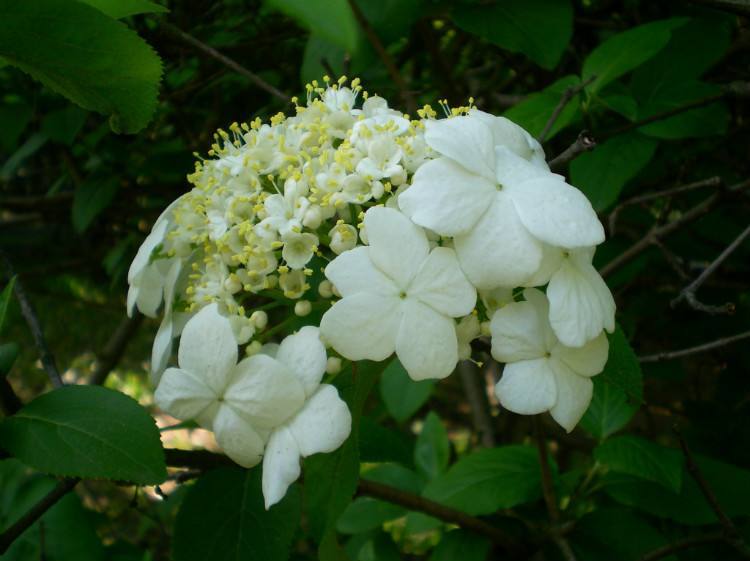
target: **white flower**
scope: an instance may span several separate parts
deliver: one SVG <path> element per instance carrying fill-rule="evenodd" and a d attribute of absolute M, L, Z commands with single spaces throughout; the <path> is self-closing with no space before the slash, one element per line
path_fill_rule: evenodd
<path fill-rule="evenodd" d="M 580 348 L 566 347 L 558 340 L 549 323 L 549 304 L 543 293 L 535 289 L 528 289 L 524 291 L 525 301 L 508 304 L 495 313 L 491 322 L 492 344 L 492 356 L 497 360 L 506 363 L 502 377 L 494 389 L 500 402 L 505 408 L 520 414 L 537 414 L 548 410 L 554 419 L 570 433 L 585 412 L 591 400 L 593 385 L 590 378 L 603 370 L 608 355 L 608 342 L 604 332 Z"/>
<path fill-rule="evenodd" d="M 351 360 L 383 360 L 395 352 L 413 380 L 447 377 L 453 370 L 458 360 L 458 343 L 453 318 L 465 316 L 471 312 L 476 301 L 476 292 L 461 272 L 453 249 L 438 247 L 430 251 L 425 232 L 396 210 L 374 206 L 366 212 L 364 220 L 370 246 L 358 247 L 341 254 L 326 267 L 325 274 L 343 296 L 321 319 L 321 332 L 324 338 L 338 353 Z"/>
<path fill-rule="evenodd" d="M 231 459 L 244 467 L 250 467 L 260 462 L 265 443 L 272 430 L 284 422 L 303 406 L 305 395 L 303 385 L 288 366 L 266 355 L 256 355 L 237 363 L 238 355 L 237 345 L 229 320 L 219 314 L 217 305 L 213 304 L 204 308 L 189 321 L 182 332 L 178 355 L 179 368 L 169 368 L 163 374 L 155 394 L 155 401 L 159 407 L 174 417 L 185 420 L 194 419 L 202 426 L 214 431 L 217 442 Z"/>
<path fill-rule="evenodd" d="M 460 360 L 467 360 L 471 358 L 472 351 L 470 343 L 481 335 L 481 326 L 478 318 L 474 313 L 462 318 L 456 327 L 458 342 L 458 355 Z"/>
<path fill-rule="evenodd" d="M 355 247 L 357 242 L 357 231 L 355 227 L 342 221 L 335 226 L 329 231 L 330 241 L 329 246 L 332 251 L 338 255 Z"/>
<path fill-rule="evenodd" d="M 303 196 L 299 196 L 296 189 L 285 186 L 284 195 L 278 194 L 269 195 L 264 202 L 264 209 L 267 217 L 259 223 L 256 228 L 259 236 L 270 237 L 277 233 L 283 235 L 291 231 L 302 231 L 302 222 L 310 205 L 309 200 Z"/>
<path fill-rule="evenodd" d="M 402 173 L 403 169 L 399 164 L 402 157 L 402 150 L 393 137 L 387 134 L 380 134 L 369 142 L 367 152 L 367 156 L 361 160 L 356 167 L 356 172 L 369 180 L 377 180 L 394 176 Z"/>
<path fill-rule="evenodd" d="M 284 244 L 282 252 L 282 256 L 291 269 L 302 269 L 311 259 L 318 246 L 318 239 L 316 235 L 309 233 L 299 233 L 291 231 L 281 236 L 281 240 Z"/>
<path fill-rule="evenodd" d="M 399 196 L 399 206 L 414 222 L 443 236 L 453 236 L 455 249 L 462 268 L 471 282 L 479 289 L 521 285 L 539 268 L 542 257 L 542 242 L 565 248 L 573 248 L 596 245 L 604 240 L 604 232 L 590 203 L 582 193 L 566 183 L 561 176 L 550 173 L 543 162 L 530 162 L 504 145 L 496 146 L 506 135 L 494 132 L 482 119 L 475 115 L 426 122 L 425 141 L 443 156 L 421 166 L 414 175 L 412 186 Z"/>
<path fill-rule="evenodd" d="M 164 217 L 166 210 L 154 225 L 151 231 L 139 248 L 135 257 L 129 269 L 128 276 L 129 288 L 127 298 L 127 314 L 131 317 L 136 306 L 145 316 L 156 317 L 156 312 L 161 304 L 163 298 L 165 279 L 175 260 L 171 259 L 158 259 L 152 262 L 151 260 L 153 252 L 164 243 L 170 224 L 169 220 Z"/>
<path fill-rule="evenodd" d="M 265 352 L 275 352 L 275 360 L 287 366 L 298 378 L 304 389 L 305 401 L 303 406 L 282 425 L 274 429 L 270 436 L 263 461 L 262 485 L 266 509 L 282 499 L 289 485 L 300 476 L 300 458 L 323 452 L 332 452 L 342 445 L 351 432 L 351 416 L 347 406 L 333 386 L 320 383 L 327 366 L 326 352 L 317 328 L 309 326 L 302 328 L 299 332 L 284 339 L 277 349 L 266 347 Z"/>

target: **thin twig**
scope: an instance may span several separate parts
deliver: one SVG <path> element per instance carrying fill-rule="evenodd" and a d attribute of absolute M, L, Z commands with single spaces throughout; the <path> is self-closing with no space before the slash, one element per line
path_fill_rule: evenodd
<path fill-rule="evenodd" d="M 175 26 L 167 22 L 162 22 L 161 26 L 167 31 L 184 42 L 194 47 L 205 54 L 213 58 L 244 77 L 261 89 L 281 100 L 289 103 L 291 98 L 261 78 L 256 74 L 232 59 Z"/>
<path fill-rule="evenodd" d="M 586 80 L 578 84 L 570 86 L 564 91 L 557 105 L 553 111 L 537 139 L 540 144 L 545 141 L 552 128 L 562 112 L 569 102 L 581 91 L 594 80 L 596 79 L 596 75 L 593 75 Z"/>
<path fill-rule="evenodd" d="M 102 385 L 111 371 L 117 364 L 121 358 L 128 344 L 137 331 L 143 319 L 143 315 L 137 314 L 132 318 L 128 317 L 124 317 L 99 355 L 95 369 L 90 379 L 89 383 L 93 385 Z"/>
<path fill-rule="evenodd" d="M 54 357 L 48 347 L 37 315 L 25 291 L 22 282 L 17 277 L 14 287 L 14 293 L 20 305 L 22 313 L 31 331 L 36 346 L 39 351 L 42 364 L 50 379 L 54 387 L 62 387 L 64 383 L 57 368 Z M 16 275 L 13 266 L 5 252 L 0 249 L 0 255 L 8 280 Z"/>
<path fill-rule="evenodd" d="M 659 547 L 643 555 L 639 561 L 658 561 L 658 560 L 678 552 L 698 546 L 717 542 L 724 541 L 724 534 L 720 532 L 716 532 L 703 535 L 690 537 L 684 539 L 670 544 Z"/>
<path fill-rule="evenodd" d="M 716 516 L 724 531 L 724 536 L 727 542 L 746 558 L 750 558 L 750 549 L 745 543 L 736 527 L 732 521 L 726 514 L 722 508 L 713 490 L 703 475 L 679 429 L 675 426 L 673 429 L 679 441 L 685 460 L 686 469 L 696 482 L 706 500 Z"/>
<path fill-rule="evenodd" d="M 349 5 L 358 23 L 381 60 L 391 78 L 398 89 L 407 107 L 409 113 L 413 114 L 416 109 L 416 103 L 412 94 L 392 58 L 385 48 L 377 34 L 358 5 L 354 0 L 348 0 Z"/>
<path fill-rule="evenodd" d="M 669 303 L 674 309 L 682 300 L 686 300 L 690 306 L 698 310 L 712 314 L 733 313 L 735 304 L 729 303 L 719 306 L 712 306 L 701 303 L 697 298 L 695 293 L 706 280 L 710 276 L 714 273 L 719 266 L 735 251 L 750 234 L 750 226 L 748 226 L 701 274 L 691 283 L 681 291 L 679 295 Z"/>
<path fill-rule="evenodd" d="M 495 439 L 493 421 L 490 412 L 490 407 L 481 370 L 470 361 L 461 361 L 458 366 L 458 371 L 461 382 L 472 413 L 473 424 L 480 439 L 482 446 L 490 448 L 495 446 Z"/>
<path fill-rule="evenodd" d="M 560 154 L 548 162 L 549 166 L 552 171 L 558 171 L 568 163 L 583 153 L 593 150 L 597 144 L 596 140 L 585 130 L 580 132 L 576 140 Z"/>
<path fill-rule="evenodd" d="M 643 363 L 660 361 L 665 360 L 670 360 L 704 352 L 729 345 L 745 339 L 750 338 L 750 331 L 746 331 L 732 336 L 722 338 L 706 343 L 692 347 L 673 351 L 667 351 L 639 357 L 638 360 Z"/>
<path fill-rule="evenodd" d="M 0 535 L 0 555 L 3 555 L 14 541 L 20 536 L 63 497 L 74 488 L 80 480 L 76 478 L 66 478 L 58 483 L 55 488 L 39 501 L 28 511 L 12 525 Z"/>

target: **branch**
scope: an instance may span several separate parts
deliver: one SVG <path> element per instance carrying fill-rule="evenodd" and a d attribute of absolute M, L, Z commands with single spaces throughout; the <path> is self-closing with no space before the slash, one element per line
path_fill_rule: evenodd
<path fill-rule="evenodd" d="M 291 102 L 290 97 L 279 90 L 239 63 L 223 54 L 217 50 L 171 24 L 163 21 L 161 25 L 168 33 L 188 44 L 194 47 L 208 56 L 213 58 L 234 71 L 243 76 L 258 87 L 275 97 L 285 102 Z"/>
<path fill-rule="evenodd" d="M 742 243 L 750 234 L 750 225 L 696 278 L 696 279 L 680 292 L 678 296 L 670 302 L 672 308 L 676 307 L 682 300 L 686 300 L 690 306 L 697 310 L 712 314 L 733 313 L 735 304 L 727 303 L 721 306 L 712 306 L 701 303 L 697 298 L 695 293 L 706 280 Z"/>
<path fill-rule="evenodd" d="M 679 350 L 662 352 L 650 355 L 642 356 L 638 358 L 639 362 L 645 363 L 648 362 L 655 362 L 663 360 L 670 360 L 708 351 L 725 346 L 750 337 L 750 331 L 748 331 L 731 336 L 722 338 L 696 346 Z"/>
<path fill-rule="evenodd" d="M 143 315 L 137 314 L 132 318 L 126 316 L 120 323 L 99 355 L 95 369 L 91 376 L 89 383 L 93 385 L 102 385 L 105 381 L 110 372 L 117 364 L 121 358 L 129 342 L 137 331 L 143 319 Z"/>
<path fill-rule="evenodd" d="M 495 438 L 492 419 L 486 391 L 483 386 L 484 382 L 481 371 L 472 362 L 466 361 L 461 361 L 458 366 L 458 371 L 464 391 L 471 410 L 474 427 L 479 435 L 482 446 L 487 447 L 495 447 Z"/>
<path fill-rule="evenodd" d="M 74 488 L 76 484 L 80 481 L 78 478 L 67 478 L 60 481 L 55 488 L 33 506 L 31 509 L 0 535 L 0 555 L 3 555 L 14 541 L 19 537 L 63 497 Z"/>
<path fill-rule="evenodd" d="M 724 541 L 724 534 L 720 532 L 710 533 L 700 536 L 689 537 L 671 544 L 659 547 L 643 555 L 639 561 L 658 561 L 658 560 L 678 552 L 698 546 L 721 541 Z"/>
<path fill-rule="evenodd" d="M 409 113 L 413 113 L 416 109 L 416 103 L 412 94 L 394 62 L 360 8 L 354 0 L 348 0 L 349 5 L 357 21 L 384 65 L 390 77 L 398 88 L 401 95 L 408 108 Z"/>
<path fill-rule="evenodd" d="M 721 200 L 721 193 L 716 193 L 685 212 L 678 219 L 658 227 L 654 227 L 634 244 L 604 266 L 599 271 L 603 278 L 608 276 L 621 267 L 628 263 L 647 249 L 657 240 L 662 239 L 701 217 L 714 208 Z M 750 180 L 746 180 L 726 189 L 729 194 L 738 193 L 750 187 Z"/>
<path fill-rule="evenodd" d="M 593 75 L 579 84 L 570 86 L 565 90 L 558 103 L 558 104 L 553 111 L 537 139 L 540 144 L 545 141 L 552 128 L 562 112 L 571 99 L 577 95 L 581 91 L 598 76 Z"/>
<path fill-rule="evenodd" d="M 44 368 L 54 387 L 60 387 L 64 385 L 53 356 L 48 347 L 37 315 L 32 305 L 27 296 L 20 279 L 16 278 L 14 289 L 14 293 L 20 305 L 22 313 L 31 331 L 36 346 L 40 353 L 40 358 Z M 0 250 L 0 259 L 3 263 L 7 278 L 9 279 L 16 275 L 12 264 L 4 251 Z"/>
<path fill-rule="evenodd" d="M 549 166 L 552 171 L 558 171 L 568 163 L 580 155 L 581 153 L 593 150 L 597 144 L 596 140 L 585 130 L 580 132 L 576 140 L 560 154 L 548 162 Z"/>
<path fill-rule="evenodd" d="M 717 499 L 715 494 L 696 463 L 686 441 L 676 426 L 674 429 L 679 441 L 681 449 L 685 458 L 685 464 L 688 471 L 696 482 L 709 505 L 714 512 L 724 531 L 724 539 L 746 558 L 750 558 L 750 549 L 745 543 L 736 527 L 732 521 L 723 510 Z"/>

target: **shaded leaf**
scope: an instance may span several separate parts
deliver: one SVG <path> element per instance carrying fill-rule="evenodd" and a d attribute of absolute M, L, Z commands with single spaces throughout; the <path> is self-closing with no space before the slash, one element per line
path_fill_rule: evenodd
<path fill-rule="evenodd" d="M 77 232 L 83 233 L 93 222 L 113 201 L 119 187 L 119 180 L 115 177 L 105 177 L 96 176 L 87 180 L 77 187 L 74 196 L 72 208 L 72 222 Z"/>
<path fill-rule="evenodd" d="M 674 449 L 666 448 L 642 438 L 629 435 L 625 435 L 609 439 L 594 450 L 594 456 L 597 461 L 605 465 L 614 471 L 640 477 L 663 485 L 674 492 L 679 492 L 682 484 L 683 458 L 681 452 Z"/>
<path fill-rule="evenodd" d="M 169 11 L 167 8 L 149 0 L 79 0 L 96 8 L 110 17 L 117 19 L 134 15 L 148 13 L 165 13 Z"/>
<path fill-rule="evenodd" d="M 540 92 L 533 93 L 504 113 L 504 116 L 523 127 L 534 137 L 539 136 L 567 89 L 580 83 L 580 78 L 571 75 L 560 79 Z M 577 98 L 572 98 L 561 112 L 547 135 L 547 139 L 554 137 L 557 133 L 573 122 L 580 114 L 580 104 Z"/>
<path fill-rule="evenodd" d="M 356 49 L 359 39 L 359 28 L 347 0 L 269 0 L 268 4 L 294 18 L 314 35 L 318 36 L 351 53 Z"/>
<path fill-rule="evenodd" d="M 425 419 L 420 433 L 417 439 L 414 451 L 414 461 L 416 466 L 425 477 L 429 480 L 435 479 L 440 473 L 444 472 L 448 465 L 450 454 L 450 443 L 448 439 L 447 432 L 437 414 L 431 411 Z"/>
<path fill-rule="evenodd" d="M 394 358 L 384 371 L 380 381 L 380 394 L 387 409 L 393 418 L 400 422 L 407 420 L 428 400 L 435 384 L 434 380 L 427 380 L 416 382 L 411 379 L 398 359 Z"/>

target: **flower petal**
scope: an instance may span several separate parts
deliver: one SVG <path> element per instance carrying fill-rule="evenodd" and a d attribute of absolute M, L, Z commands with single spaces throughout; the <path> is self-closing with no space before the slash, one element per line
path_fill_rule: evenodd
<path fill-rule="evenodd" d="M 459 317 L 469 314 L 474 308 L 476 301 L 476 289 L 469 283 L 460 267 L 454 249 L 442 247 L 436 247 L 422 264 L 422 266 L 408 289 L 408 296 L 413 297 L 430 306 L 443 315 L 454 317 Z"/>
<path fill-rule="evenodd" d="M 151 360 L 150 378 L 153 385 L 158 385 L 163 373 L 172 354 L 174 334 L 173 317 L 170 315 L 164 317 L 156 334 L 153 342 Z"/>
<path fill-rule="evenodd" d="M 149 265 L 152 253 L 157 246 L 162 243 L 166 234 L 169 224 L 168 220 L 159 220 L 154 226 L 152 230 L 139 248 L 128 272 L 128 282 L 132 284 L 135 277 L 139 274 Z"/>
<path fill-rule="evenodd" d="M 278 360 L 263 354 L 257 354 L 243 360 L 234 367 L 230 375 L 230 382 L 223 395 L 224 402 L 232 407 L 238 414 L 258 429 L 271 429 L 281 424 L 296 413 L 304 402 L 304 389 L 300 380 L 289 370 L 288 366 Z"/>
<path fill-rule="evenodd" d="M 403 316 L 396 340 L 396 350 L 397 356 L 411 378 L 416 381 L 427 379 L 441 379 L 450 375 L 455 368 L 458 360 L 458 343 L 454 321 L 415 299 L 406 298 L 405 302 Z"/>
<path fill-rule="evenodd" d="M 492 317 L 490 325 L 491 339 L 491 354 L 497 361 L 507 363 L 525 360 L 529 360 L 543 357 L 547 351 L 544 336 L 544 330 L 537 311 L 530 301 L 511 303 L 497 310 Z"/>
<path fill-rule="evenodd" d="M 135 299 L 135 303 L 140 312 L 148 317 L 155 318 L 157 315 L 157 311 L 162 302 L 164 286 L 164 277 L 156 263 L 152 263 L 145 268 L 138 277 L 135 278 L 133 286 L 137 287 Z"/>
<path fill-rule="evenodd" d="M 217 398 L 216 394 L 199 375 L 179 368 L 168 368 L 162 376 L 154 396 L 155 402 L 162 410 L 175 417 L 182 420 L 188 420 L 196 418 L 199 414 L 211 405 Z"/>
<path fill-rule="evenodd" d="M 213 423 L 213 430 L 218 444 L 227 455 L 240 466 L 247 468 L 253 467 L 259 463 L 263 455 L 264 441 L 255 429 L 245 420 L 238 415 L 231 407 L 225 405 L 220 407 Z"/>
<path fill-rule="evenodd" d="M 562 362 L 554 359 L 549 361 L 555 373 L 555 379 L 557 387 L 557 400 L 554 406 L 549 410 L 552 416 L 567 432 L 571 432 L 584 414 L 591 401 L 593 390 L 593 384 L 590 378 L 578 375 L 573 372 Z"/>
<path fill-rule="evenodd" d="M 496 192 L 494 183 L 478 175 L 469 172 L 451 160 L 444 157 L 428 162 L 421 166 L 414 175 L 411 186 L 398 196 L 399 208 L 416 223 L 445 236 L 453 236 L 467 233 L 485 212 Z"/>
<path fill-rule="evenodd" d="M 489 128 L 479 120 L 466 116 L 461 116 L 444 119 L 425 121 L 425 140 L 430 147 L 458 163 L 469 171 L 482 176 L 490 180 L 494 179 L 495 161 L 493 137 Z"/>
<path fill-rule="evenodd" d="M 325 275 L 335 286 L 341 295 L 345 297 L 361 292 L 374 293 L 395 296 L 399 291 L 394 282 L 375 267 L 370 258 L 370 247 L 360 246 L 340 254 L 325 267 Z"/>
<path fill-rule="evenodd" d="M 506 147 L 519 156 L 527 160 L 532 157 L 532 151 L 522 128 L 505 117 L 495 116 L 485 112 L 473 108 L 469 113 L 470 117 L 483 123 L 490 129 L 493 139 L 493 147 L 502 146 Z"/>
<path fill-rule="evenodd" d="M 305 326 L 296 333 L 285 338 L 280 345 L 275 358 L 288 367 L 290 372 L 297 377 L 304 389 L 305 396 L 309 397 L 317 388 L 326 370 L 327 356 L 325 347 L 320 338 L 320 333 L 318 328 L 311 326 Z"/>
<path fill-rule="evenodd" d="M 495 386 L 495 394 L 503 407 L 513 412 L 526 415 L 542 413 L 554 406 L 557 398 L 557 392 L 554 374 L 550 366 L 550 360 L 545 358 L 530 360 L 524 360 L 505 365 L 501 379 Z"/>
<path fill-rule="evenodd" d="M 540 265 L 536 272 L 522 284 L 527 287 L 535 287 L 547 284 L 550 280 L 552 275 L 559 270 L 563 260 L 564 252 L 561 248 L 554 247 L 545 243 L 541 243 L 542 251 L 542 257 Z"/>
<path fill-rule="evenodd" d="M 401 300 L 396 297 L 389 297 L 367 293 L 358 293 L 338 301 L 323 315 L 320 326 L 321 335 L 324 341 L 349 360 L 361 360 L 365 359 L 380 361 L 391 355 L 395 349 L 396 335 L 401 318 Z"/>
<path fill-rule="evenodd" d="M 614 330 L 615 302 L 609 289 L 599 274 L 583 255 L 584 251 L 572 252 L 569 258 L 564 260 L 558 271 L 551 277 L 547 292 L 550 304 L 550 322 L 559 340 L 565 345 L 571 347 L 579 347 L 600 334 L 603 328 L 610 332 Z"/>
<path fill-rule="evenodd" d="M 505 146 L 496 146 L 495 151 L 497 164 L 495 177 L 497 182 L 504 188 L 522 183 L 532 178 L 555 177 L 561 177 L 561 176 L 553 174 L 547 169 L 534 164 Z"/>
<path fill-rule="evenodd" d="M 454 240 L 455 249 L 462 269 L 471 283 L 480 290 L 487 290 L 502 286 L 512 287 L 519 286 L 538 269 L 541 262 L 542 252 L 540 243 L 530 235 L 520 221 L 510 197 L 503 191 L 496 194 L 495 200 L 470 233 L 464 236 L 457 236 Z"/>
<path fill-rule="evenodd" d="M 429 253 L 429 246 L 427 238 L 423 230 L 409 220 L 404 214 L 393 209 L 382 207 L 372 207 L 365 213 L 364 222 L 370 249 L 369 256 L 375 266 L 388 276 L 401 290 L 406 289 L 422 263 Z"/>
<path fill-rule="evenodd" d="M 507 187 L 522 223 L 535 237 L 554 246 L 573 248 L 596 245 L 604 241 L 604 230 L 592 206 L 584 194 L 577 189 L 569 185 L 561 178 L 552 174 L 547 174 L 543 177 L 533 178 L 521 183 L 509 185 Z"/>
<path fill-rule="evenodd" d="M 300 477 L 300 453 L 296 441 L 287 427 L 283 426 L 272 433 L 266 447 L 263 459 L 262 488 L 266 511 L 284 497 L 289 486 Z"/>
<path fill-rule="evenodd" d="M 189 320 L 182 333 L 178 354 L 178 361 L 181 368 L 191 371 L 205 378 L 207 383 L 211 387 L 219 394 L 224 388 L 227 382 L 227 376 L 231 368 L 236 364 L 238 355 L 237 346 L 229 320 L 219 314 L 217 305 L 214 303 L 204 308 Z"/>
<path fill-rule="evenodd" d="M 599 336 L 585 344 L 584 346 L 576 348 L 572 347 L 567 347 L 561 344 L 557 345 L 551 352 L 552 356 L 561 361 L 575 373 L 581 376 L 591 377 L 602 372 L 607 362 L 609 347 L 607 336 L 602 332 Z"/>
<path fill-rule="evenodd" d="M 326 453 L 334 451 L 341 446 L 348 437 L 351 431 L 351 415 L 346 404 L 339 396 L 335 387 L 324 383 L 308 400 L 302 409 L 288 424 L 289 430 L 296 440 L 301 456 L 305 457 L 318 453 Z"/>

